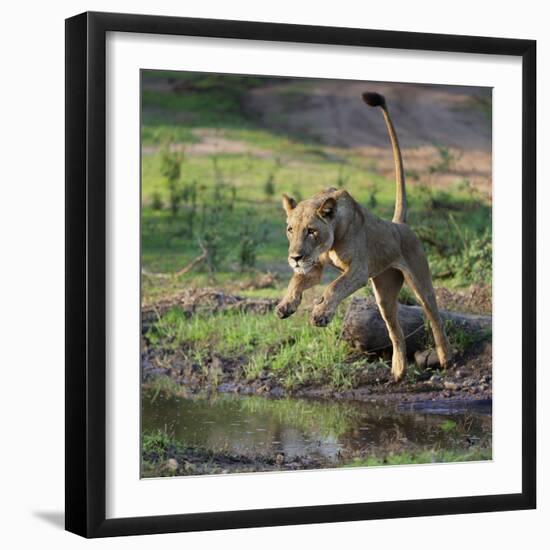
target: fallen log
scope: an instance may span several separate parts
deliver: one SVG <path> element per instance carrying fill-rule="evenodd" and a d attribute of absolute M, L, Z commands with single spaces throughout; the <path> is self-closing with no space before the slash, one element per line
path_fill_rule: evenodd
<path fill-rule="evenodd" d="M 391 352 L 392 346 L 385 323 L 373 298 L 354 297 L 351 302 L 345 315 L 342 332 L 342 338 L 354 348 L 367 353 L 377 353 L 383 356 L 385 352 Z M 425 320 L 423 309 L 418 306 L 398 304 L 398 317 L 406 340 L 407 354 L 411 356 L 426 349 L 431 333 L 429 326 Z M 440 314 L 445 324 L 448 333 L 461 331 L 462 334 L 471 337 L 475 340 L 478 335 L 480 340 L 489 335 L 492 324 L 492 316 L 476 315 L 440 310 Z M 452 334 L 449 335 L 452 343 Z"/>

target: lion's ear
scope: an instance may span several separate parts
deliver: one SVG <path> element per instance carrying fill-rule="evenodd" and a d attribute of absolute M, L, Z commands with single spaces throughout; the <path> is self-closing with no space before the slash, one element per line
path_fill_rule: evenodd
<path fill-rule="evenodd" d="M 320 216 L 325 219 L 333 219 L 336 213 L 337 207 L 337 201 L 332 197 L 328 197 L 322 204 L 317 211 Z"/>
<path fill-rule="evenodd" d="M 295 208 L 297 204 L 296 201 L 285 193 L 283 196 L 282 202 L 284 210 L 286 211 L 287 215 Z"/>

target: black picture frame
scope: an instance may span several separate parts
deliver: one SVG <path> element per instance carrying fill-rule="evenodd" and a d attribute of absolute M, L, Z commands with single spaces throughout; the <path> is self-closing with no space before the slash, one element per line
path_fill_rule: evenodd
<path fill-rule="evenodd" d="M 527 40 L 265 23 L 104 13 L 85 13 L 66 19 L 66 530 L 87 537 L 97 537 L 331 522 L 528 509 L 536 507 L 536 176 L 536 41 Z M 105 148 L 106 126 L 105 96 L 106 86 L 105 44 L 108 31 L 357 46 L 517 56 L 521 58 L 523 75 L 522 170 L 522 339 L 522 492 L 514 494 L 268 509 L 106 519 L 106 411 L 106 157 Z"/>

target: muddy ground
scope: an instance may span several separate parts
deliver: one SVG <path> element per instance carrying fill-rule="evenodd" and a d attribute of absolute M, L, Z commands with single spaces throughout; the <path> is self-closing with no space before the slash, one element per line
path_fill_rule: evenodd
<path fill-rule="evenodd" d="M 254 456 L 209 450 L 196 447 L 177 448 L 169 449 L 161 456 L 157 453 L 143 453 L 142 459 L 144 464 L 143 477 L 187 476 L 192 475 L 240 473 L 317 469 L 335 466 L 336 462 L 325 459 L 306 457 L 295 457 L 287 461 L 283 455 L 271 457 L 260 455 Z"/>

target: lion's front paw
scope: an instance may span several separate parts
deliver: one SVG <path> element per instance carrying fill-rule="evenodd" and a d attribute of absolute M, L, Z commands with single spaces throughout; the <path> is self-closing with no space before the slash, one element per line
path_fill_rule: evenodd
<path fill-rule="evenodd" d="M 318 305 L 313 308 L 311 316 L 311 320 L 312 324 L 318 327 L 325 327 L 329 324 L 333 317 L 335 312 L 321 305 Z"/>
<path fill-rule="evenodd" d="M 295 302 L 291 302 L 283 300 L 276 306 L 275 311 L 277 316 L 281 319 L 287 318 L 296 312 L 298 306 Z"/>

